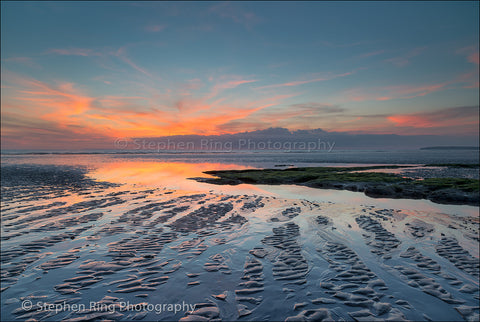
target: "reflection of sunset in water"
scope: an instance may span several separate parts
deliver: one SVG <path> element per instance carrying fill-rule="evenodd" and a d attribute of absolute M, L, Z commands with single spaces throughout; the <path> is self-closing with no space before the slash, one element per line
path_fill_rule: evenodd
<path fill-rule="evenodd" d="M 251 169 L 252 167 L 234 164 L 210 163 L 161 162 L 139 161 L 128 161 L 126 162 L 106 163 L 89 173 L 89 176 L 97 180 L 124 184 L 143 185 L 153 187 L 162 187 L 176 189 L 182 189 L 191 191 L 198 190 L 212 190 L 225 192 L 232 191 L 239 193 L 251 192 L 256 190 L 264 191 L 252 185 L 220 186 L 197 182 L 187 178 L 200 177 L 212 177 L 202 172 L 212 170 Z"/>
<path fill-rule="evenodd" d="M 415 215 L 422 217 L 421 212 L 432 213 L 456 214 L 462 216 L 478 216 L 478 207 L 471 206 L 438 204 L 422 199 L 404 199 L 370 198 L 362 192 L 354 192 L 343 190 L 319 189 L 293 185 L 253 185 L 249 184 L 231 185 L 217 185 L 198 182 L 186 178 L 201 177 L 209 177 L 202 171 L 242 169 L 269 167 L 268 164 L 256 163 L 256 167 L 250 165 L 240 164 L 244 161 L 241 157 L 238 162 L 222 163 L 222 159 L 219 155 L 219 161 L 207 162 L 199 162 L 203 158 L 193 157 L 189 155 L 175 156 L 174 161 L 163 161 L 168 156 L 90 154 L 64 155 L 20 155 L 2 156 L 2 164 L 25 164 L 60 165 L 79 167 L 89 169 L 88 175 L 96 180 L 124 184 L 157 188 L 177 189 L 190 192 L 206 192 L 210 191 L 223 194 L 246 194 L 251 195 L 255 194 L 273 196 L 290 199 L 305 199 L 313 201 L 361 205 L 373 205 L 377 207 L 410 210 L 415 210 Z M 334 164 L 323 164 L 329 166 Z M 361 164 L 351 164 L 357 166 Z"/>

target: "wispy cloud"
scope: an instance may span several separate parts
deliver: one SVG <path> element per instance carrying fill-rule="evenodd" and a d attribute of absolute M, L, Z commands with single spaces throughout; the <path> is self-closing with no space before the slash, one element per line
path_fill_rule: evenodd
<path fill-rule="evenodd" d="M 310 129 L 325 126 L 326 121 L 341 117 L 346 110 L 339 106 L 326 103 L 311 102 L 301 103 L 281 106 L 267 107 L 243 119 L 238 119 L 225 123 L 220 126 L 221 129 L 231 131 L 250 131 L 263 129 L 269 127 L 284 127 L 292 130 L 309 128 Z"/>
<path fill-rule="evenodd" d="M 456 83 L 463 84 L 463 88 L 479 88 L 479 72 L 477 68 L 475 71 L 464 73 L 456 77 L 452 82 L 452 83 Z"/>
<path fill-rule="evenodd" d="M 310 102 L 306 103 L 302 103 L 292 104 L 288 106 L 291 108 L 297 110 L 301 113 L 313 113 L 322 114 L 341 113 L 346 111 L 344 108 L 337 105 L 328 104 L 324 103 L 313 102 Z"/>
<path fill-rule="evenodd" d="M 266 66 L 271 69 L 275 69 L 287 66 L 290 63 L 286 62 L 282 62 L 278 63 L 271 63 Z"/>
<path fill-rule="evenodd" d="M 384 51 L 386 50 L 376 50 L 378 51 L 369 52 L 362 54 L 357 57 L 361 58 L 364 58 L 380 55 L 386 52 Z"/>
<path fill-rule="evenodd" d="M 338 48 L 344 48 L 353 47 L 365 44 L 367 43 L 362 41 L 357 42 L 343 43 L 333 43 L 329 41 L 321 41 L 320 43 L 325 46 L 327 47 Z"/>
<path fill-rule="evenodd" d="M 41 119 L 19 112 L 19 110 L 15 110 L 14 105 L 7 104 L 2 107 L 2 126 L 1 130 L 2 148 L 11 149 L 19 149 L 23 148 L 32 149 L 68 149 L 85 147 L 94 148 L 107 148 L 111 146 L 104 144 L 108 141 L 108 137 L 91 131 L 79 134 L 77 126 L 71 126 L 65 127 L 58 123 Z M 8 111 L 3 110 L 8 108 Z"/>
<path fill-rule="evenodd" d="M 51 49 L 46 53 L 51 54 L 65 55 L 82 56 L 86 57 L 91 56 L 102 56 L 103 54 L 99 52 L 97 52 L 91 49 L 85 48 L 68 48 L 64 49 Z"/>
<path fill-rule="evenodd" d="M 222 92 L 228 89 L 233 89 L 239 86 L 246 84 L 257 82 L 258 80 L 254 79 L 251 77 L 246 77 L 238 75 L 222 75 L 215 77 L 209 77 L 209 79 L 213 84 L 209 93 L 205 98 L 208 99 L 218 96 Z"/>
<path fill-rule="evenodd" d="M 133 61 L 127 54 L 127 48 L 139 44 L 129 44 L 121 47 L 117 49 L 105 48 L 101 50 L 97 50 L 86 48 L 65 48 L 61 49 L 57 48 L 48 50 L 45 54 L 51 54 L 69 56 L 97 57 L 101 57 L 104 61 L 113 58 L 117 58 L 121 61 L 137 71 L 145 75 L 150 77 L 154 77 L 150 72 Z M 104 68 L 111 69 L 103 62 L 99 64 L 101 64 Z"/>
<path fill-rule="evenodd" d="M 350 101 L 358 102 L 363 101 L 370 101 L 374 100 L 379 101 L 386 101 L 396 99 L 410 99 L 416 97 L 423 96 L 444 89 L 449 83 L 439 83 L 437 84 L 415 86 L 407 85 L 401 85 L 382 87 L 371 88 L 367 89 L 363 88 L 355 88 L 344 91 L 342 95 Z"/>
<path fill-rule="evenodd" d="M 243 25 L 245 28 L 250 29 L 255 25 L 263 20 L 253 12 L 247 11 L 241 8 L 241 3 L 221 2 L 210 7 L 209 11 L 219 16 L 224 19 L 230 20 L 236 23 Z"/>
<path fill-rule="evenodd" d="M 304 80 L 299 80 L 293 81 L 277 84 L 268 85 L 257 87 L 255 88 L 258 89 L 263 89 L 272 88 L 285 87 L 296 86 L 311 83 L 317 82 L 326 81 L 337 78 L 342 77 L 348 76 L 353 74 L 356 73 L 356 69 L 355 71 L 348 72 L 340 74 L 326 74 L 325 76 L 321 77 L 312 78 Z"/>
<path fill-rule="evenodd" d="M 392 113 L 376 114 L 358 114 L 347 111 L 343 112 L 341 117 L 337 117 L 329 118 L 327 124 L 321 128 L 330 131 L 336 131 L 360 134 L 389 134 L 412 135 L 447 135 L 470 136 L 478 136 L 479 126 L 479 105 L 474 106 L 467 106 L 440 108 L 424 112 L 391 114 Z"/>
<path fill-rule="evenodd" d="M 192 25 L 184 27 L 184 29 L 190 32 L 194 31 L 207 32 L 211 32 L 215 30 L 213 24 L 209 23 L 199 23 L 201 24 L 193 25 Z"/>
<path fill-rule="evenodd" d="M 478 87 L 478 73 L 471 72 L 469 73 L 462 74 L 453 79 L 446 81 L 432 84 L 404 85 L 399 85 L 378 87 L 364 88 L 363 87 L 353 88 L 342 92 L 341 96 L 349 101 L 357 102 L 364 101 L 386 101 L 396 99 L 411 99 L 416 97 L 420 97 L 428 95 L 432 93 L 449 89 L 455 88 L 455 86 L 461 86 L 465 88 L 474 88 Z"/>
<path fill-rule="evenodd" d="M 37 63 L 30 57 L 20 56 L 16 57 L 2 58 L 2 60 L 3 62 L 20 64 L 35 68 L 41 68 L 41 66 Z"/>
<path fill-rule="evenodd" d="M 455 52 L 456 54 L 466 56 L 468 62 L 478 65 L 479 65 L 479 57 L 480 53 L 479 52 L 478 45 L 473 45 L 471 46 L 463 47 L 456 50 Z"/>
<path fill-rule="evenodd" d="M 305 103 L 305 106 L 298 109 L 264 109 L 245 118 L 231 121 L 219 126 L 223 129 L 236 132 L 257 130 L 272 127 L 284 127 L 290 130 L 305 129 L 314 129 L 321 128 L 330 132 L 344 133 L 371 134 L 431 135 L 448 135 L 473 136 L 478 135 L 479 125 L 479 106 L 467 106 L 443 108 L 425 112 L 398 114 L 353 114 L 349 111 L 339 106 L 320 103 Z"/>
<path fill-rule="evenodd" d="M 153 77 L 153 75 L 145 69 L 139 66 L 135 63 L 123 53 L 119 53 L 117 56 L 118 58 L 127 64 L 134 69 L 143 74 L 150 77 Z"/>
<path fill-rule="evenodd" d="M 221 91 L 227 89 L 232 89 L 237 87 L 241 85 L 256 82 L 258 81 L 254 79 L 238 79 L 236 80 L 232 80 L 224 82 L 221 81 L 214 86 L 212 91 L 211 96 L 216 96 Z"/>
<path fill-rule="evenodd" d="M 398 67 L 403 67 L 408 65 L 413 57 L 415 57 L 419 55 L 427 49 L 427 45 L 422 47 L 418 47 L 411 50 L 405 54 L 400 56 L 395 57 L 384 60 L 386 62 L 392 63 Z"/>
<path fill-rule="evenodd" d="M 478 45 L 469 45 L 471 46 L 467 46 L 459 48 L 455 50 L 455 53 L 461 55 L 468 55 L 474 52 L 478 51 Z"/>

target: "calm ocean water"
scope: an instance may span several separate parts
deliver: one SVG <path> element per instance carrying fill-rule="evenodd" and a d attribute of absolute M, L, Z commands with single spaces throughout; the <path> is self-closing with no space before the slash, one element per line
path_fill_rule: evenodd
<path fill-rule="evenodd" d="M 479 150 L 406 150 L 392 151 L 370 150 L 346 150 L 342 151 L 307 153 L 273 153 L 257 152 L 207 153 L 123 153 L 111 151 L 84 151 L 77 153 L 70 151 L 42 151 L 40 155 L 39 151 L 2 151 L 1 164 L 22 163 L 59 164 L 66 164 L 73 165 L 77 164 L 93 166 L 98 162 L 137 161 L 141 160 L 171 162 L 229 164 L 235 164 L 245 166 L 265 168 L 272 167 L 276 165 L 287 165 L 302 166 L 356 164 L 419 164 L 442 163 L 458 163 L 479 164 Z"/>

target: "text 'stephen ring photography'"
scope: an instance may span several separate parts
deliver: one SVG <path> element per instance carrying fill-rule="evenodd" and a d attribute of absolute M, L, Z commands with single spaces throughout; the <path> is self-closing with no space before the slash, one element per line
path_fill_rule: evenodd
<path fill-rule="evenodd" d="M 1 287 L 1 321 L 474 321 L 480 320 L 479 42 L 479 1 L 406 2 L 250 1 L 139 1 L 83 2 L 1 1 Z"/>

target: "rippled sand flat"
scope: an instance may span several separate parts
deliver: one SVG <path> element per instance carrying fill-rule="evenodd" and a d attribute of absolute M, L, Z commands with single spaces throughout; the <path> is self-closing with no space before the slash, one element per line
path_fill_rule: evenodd
<path fill-rule="evenodd" d="M 32 175 L 14 176 L 2 186 L 2 281 L 2 320 L 162 320 L 200 321 L 213 320 L 300 320 L 313 321 L 432 320 L 477 321 L 479 316 L 479 266 L 478 249 L 479 217 L 399 209 L 386 209 L 363 205 L 278 198 L 272 195 L 220 193 L 116 184 L 94 181 L 83 176 L 83 172 L 61 167 L 42 168 L 40 176 L 32 166 Z M 83 310 L 50 310 L 22 307 L 24 302 L 54 304 L 86 304 Z M 182 304 L 182 310 L 173 313 L 167 304 Z M 154 312 L 148 304 L 166 304 Z M 132 306 L 122 307 L 126 301 Z"/>

